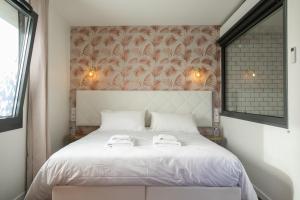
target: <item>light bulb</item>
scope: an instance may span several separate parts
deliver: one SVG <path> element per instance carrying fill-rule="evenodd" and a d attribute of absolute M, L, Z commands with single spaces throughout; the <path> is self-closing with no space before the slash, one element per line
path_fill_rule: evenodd
<path fill-rule="evenodd" d="M 88 75 L 91 77 L 94 75 L 94 71 L 89 71 Z"/>
<path fill-rule="evenodd" d="M 201 77 L 201 72 L 199 68 L 195 68 L 194 71 L 194 75 L 196 79 L 197 77 L 197 79 Z"/>

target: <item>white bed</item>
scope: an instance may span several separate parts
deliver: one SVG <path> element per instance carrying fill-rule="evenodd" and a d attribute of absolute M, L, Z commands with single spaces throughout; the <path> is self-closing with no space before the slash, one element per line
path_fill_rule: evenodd
<path fill-rule="evenodd" d="M 244 169 L 239 160 L 231 153 L 225 149 L 215 144 L 198 134 L 178 132 L 167 133 L 175 136 L 183 143 L 183 147 L 171 147 L 163 148 L 153 147 L 152 142 L 153 135 L 161 134 L 160 132 L 146 131 L 135 132 L 121 131 L 102 131 L 98 130 L 81 139 L 67 146 L 51 156 L 39 172 L 33 182 L 27 195 L 27 199 L 50 199 L 53 186 L 61 185 L 84 186 L 194 186 L 217 187 L 241 187 L 242 200 L 257 200 L 256 195 Z M 111 148 L 105 147 L 105 143 L 113 134 L 126 134 L 136 138 L 136 146 L 128 148 Z"/>
<path fill-rule="evenodd" d="M 38 173 L 33 182 L 26 196 L 27 200 L 51 199 L 51 193 L 53 193 L 53 200 L 73 200 L 77 199 L 94 200 L 163 200 L 167 199 L 180 200 L 257 200 L 256 194 L 240 161 L 231 153 L 225 149 L 213 143 L 197 133 L 173 132 L 166 133 L 175 136 L 182 142 L 183 147 L 162 148 L 152 147 L 152 136 L 161 133 L 148 130 L 136 132 L 128 131 L 104 131 L 98 130 L 85 137 L 65 147 L 51 156 Z M 208 91 L 201 92 L 197 91 L 77 91 L 76 100 L 76 125 L 91 126 L 100 125 L 100 112 L 104 110 L 143 110 L 159 112 L 192 113 L 198 126 L 212 126 L 212 94 Z M 136 146 L 131 148 L 111 149 L 103 146 L 111 136 L 117 134 L 125 134 L 130 135 L 136 139 Z"/>

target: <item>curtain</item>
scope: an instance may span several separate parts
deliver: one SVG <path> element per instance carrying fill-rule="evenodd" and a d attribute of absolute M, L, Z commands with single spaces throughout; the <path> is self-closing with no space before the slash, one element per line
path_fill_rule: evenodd
<path fill-rule="evenodd" d="M 40 168 L 47 159 L 50 153 L 50 146 L 49 144 L 50 140 L 47 133 L 47 67 L 48 59 L 47 61 L 48 54 L 47 50 L 48 48 L 47 44 L 48 20 L 48 0 L 30 0 L 29 2 L 35 11 L 39 16 L 34 44 L 30 69 L 28 85 L 28 99 L 27 134 L 27 181 L 26 186 L 29 187 L 34 177 Z"/>

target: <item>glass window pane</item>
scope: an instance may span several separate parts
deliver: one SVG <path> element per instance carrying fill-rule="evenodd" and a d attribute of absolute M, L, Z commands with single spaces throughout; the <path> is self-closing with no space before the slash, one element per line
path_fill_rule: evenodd
<path fill-rule="evenodd" d="M 15 100 L 17 95 L 17 91 L 19 68 L 19 34 L 18 11 L 11 6 L 5 1 L 0 1 L 0 63 L 0 118 L 10 117 L 14 115 L 15 104 Z"/>
<path fill-rule="evenodd" d="M 226 57 L 225 86 L 225 110 L 230 111 L 279 117 L 284 117 L 284 59 L 283 20 L 283 9 L 281 8 L 275 12 L 252 28 L 226 47 L 225 52 Z"/>

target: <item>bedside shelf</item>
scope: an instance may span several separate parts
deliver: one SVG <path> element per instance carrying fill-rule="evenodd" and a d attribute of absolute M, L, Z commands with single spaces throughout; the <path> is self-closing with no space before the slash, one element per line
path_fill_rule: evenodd
<path fill-rule="evenodd" d="M 85 136 L 87 135 L 82 134 L 78 134 L 74 133 L 76 134 L 69 134 L 69 143 L 75 142 L 76 141 L 80 139 Z"/>
<path fill-rule="evenodd" d="M 210 135 L 206 135 L 205 137 L 210 140 L 221 146 L 225 147 L 226 141 L 226 139 L 222 136 L 216 136 Z"/>
<path fill-rule="evenodd" d="M 218 127 L 200 127 L 199 130 L 201 134 L 202 135 L 208 139 L 216 143 L 217 144 L 222 146 L 225 147 L 226 143 L 226 139 L 223 137 L 221 129 Z M 215 135 L 214 130 L 216 128 L 218 128 L 218 135 Z"/>

